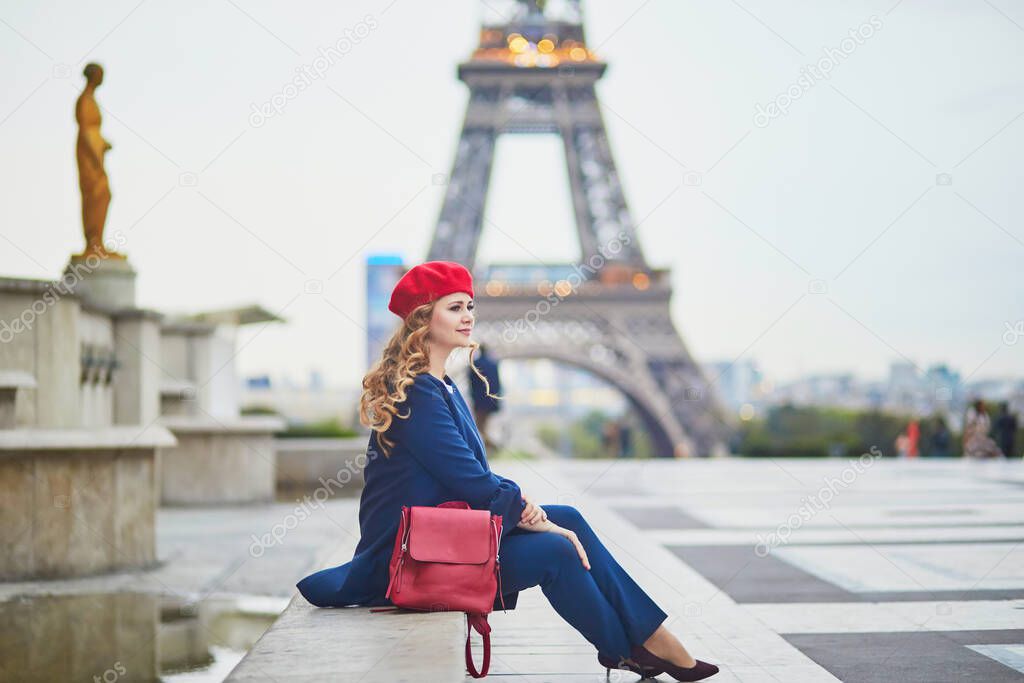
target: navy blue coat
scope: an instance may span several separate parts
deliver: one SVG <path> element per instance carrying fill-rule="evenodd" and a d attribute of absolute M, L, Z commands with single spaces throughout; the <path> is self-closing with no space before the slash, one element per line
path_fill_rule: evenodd
<path fill-rule="evenodd" d="M 375 432 L 371 433 L 367 450 L 367 463 L 363 471 L 365 483 L 359 506 L 360 539 L 351 562 L 316 572 L 300 580 L 295 586 L 310 603 L 320 607 L 358 605 L 375 606 L 392 605 L 391 600 L 384 597 L 389 579 L 388 566 L 403 505 L 435 506 L 450 500 L 465 500 L 473 509 L 485 509 L 502 516 L 502 539 L 517 526 L 525 505 L 517 483 L 491 472 L 480 436 L 468 407 L 449 376 L 444 381 L 424 372 L 407 389 L 407 400 L 396 405 L 401 416 L 411 412 L 408 419 L 395 418 L 386 435 L 396 442 L 387 458 L 380 452 Z M 518 591 L 503 595 L 505 609 L 515 609 Z M 494 610 L 502 608 L 496 595 Z"/>

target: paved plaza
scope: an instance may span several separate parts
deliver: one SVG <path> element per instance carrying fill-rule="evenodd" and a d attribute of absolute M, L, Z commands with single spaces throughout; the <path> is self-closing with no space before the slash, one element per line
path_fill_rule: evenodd
<path fill-rule="evenodd" d="M 991 682 L 1024 680 L 1024 469 L 1019 462 L 864 460 L 745 460 L 493 461 L 495 471 L 516 481 L 540 503 L 577 505 L 616 558 L 669 615 L 668 624 L 695 656 L 721 666 L 715 682 L 899 681 L 903 683 L 972 680 Z M 322 565 L 328 556 L 349 556 L 358 538 L 358 501 L 350 496 L 314 506 L 311 502 L 191 509 L 161 508 L 158 521 L 159 568 L 69 581 L 4 583 L 1 597 L 24 593 L 142 591 L 198 599 L 236 595 L 277 597 L 282 609 L 294 592 L 294 581 Z M 538 587 L 522 591 L 517 610 L 492 613 L 493 653 L 490 677 L 502 681 L 603 681 L 606 677 L 589 644 L 554 612 Z M 637 681 L 629 672 L 613 672 L 611 681 Z"/>
<path fill-rule="evenodd" d="M 577 462 L 494 464 L 495 470 L 514 479 L 539 500 L 579 506 L 614 556 L 669 614 L 669 626 L 697 658 L 716 663 L 723 669 L 710 680 L 801 683 L 842 680 L 859 682 L 1024 681 L 1024 469 L 1020 462 L 898 461 L 866 457 L 862 460 L 722 460 Z M 491 674 L 518 681 L 576 681 L 605 679 L 589 644 L 559 620 L 538 588 L 523 592 L 517 611 L 492 615 L 495 647 Z M 633 673 L 615 672 L 613 680 L 636 681 Z"/>

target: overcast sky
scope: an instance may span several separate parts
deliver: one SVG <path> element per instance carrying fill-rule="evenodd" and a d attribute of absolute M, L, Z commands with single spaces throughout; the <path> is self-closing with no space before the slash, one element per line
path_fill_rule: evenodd
<path fill-rule="evenodd" d="M 699 361 L 751 358 L 779 382 L 812 372 L 850 372 L 880 378 L 892 361 L 947 362 L 972 379 L 1024 374 L 1024 339 L 1005 332 L 1024 319 L 1024 197 L 1020 191 L 1024 137 L 1024 9 L 1008 0 L 889 0 L 885 2 L 595 0 L 583 2 L 589 45 L 611 65 L 597 89 L 628 202 L 648 261 L 673 269 L 673 319 Z M 475 46 L 482 9 L 477 0 L 301 2 L 164 0 L 42 3 L 0 1 L 0 59 L 6 68 L 0 99 L 0 185 L 0 275 L 55 279 L 82 244 L 73 108 L 88 60 L 102 63 L 107 77 L 99 92 L 113 194 L 106 235 L 121 231 L 138 277 L 138 305 L 177 312 L 258 303 L 290 320 L 286 325 L 251 326 L 240 335 L 240 370 L 301 377 L 318 367 L 330 382 L 356 383 L 364 371 L 364 258 L 367 253 L 398 251 L 411 263 L 424 260 L 443 195 L 431 176 L 449 171 L 468 93 L 454 72 Z M 553 137 L 501 138 L 486 215 L 500 229 L 484 231 L 481 261 L 573 260 L 579 258 L 560 143 Z M 350 51 L 274 115 L 258 121 L 251 110 L 273 99 L 323 48 L 355 35 Z M 755 117 L 787 90 L 795 94 L 785 114 Z M 323 280 L 323 293 L 303 293 L 309 280 Z M 824 59 L 830 75 L 806 69 Z"/>

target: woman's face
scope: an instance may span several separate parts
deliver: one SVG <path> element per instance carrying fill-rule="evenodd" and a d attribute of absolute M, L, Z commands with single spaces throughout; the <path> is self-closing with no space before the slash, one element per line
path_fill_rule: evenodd
<path fill-rule="evenodd" d="M 475 321 L 474 310 L 475 305 L 468 293 L 458 292 L 444 296 L 438 299 L 433 309 L 428 335 L 431 342 L 443 347 L 462 347 L 471 345 L 470 335 Z"/>

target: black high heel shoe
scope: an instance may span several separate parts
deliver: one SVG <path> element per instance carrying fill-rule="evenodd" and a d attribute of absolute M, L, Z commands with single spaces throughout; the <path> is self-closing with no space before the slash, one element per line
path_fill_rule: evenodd
<path fill-rule="evenodd" d="M 693 667 L 682 667 L 655 655 L 641 645 L 634 645 L 631 650 L 631 659 L 642 667 L 659 667 L 678 681 L 685 682 L 699 681 L 718 673 L 719 667 L 697 659 Z"/>
<path fill-rule="evenodd" d="M 598 653 L 598 659 L 601 665 L 607 669 L 606 673 L 610 675 L 611 669 L 618 669 L 627 670 L 637 674 L 644 678 L 652 678 L 664 672 L 663 669 L 656 667 L 642 667 L 629 659 L 618 659 Z"/>

